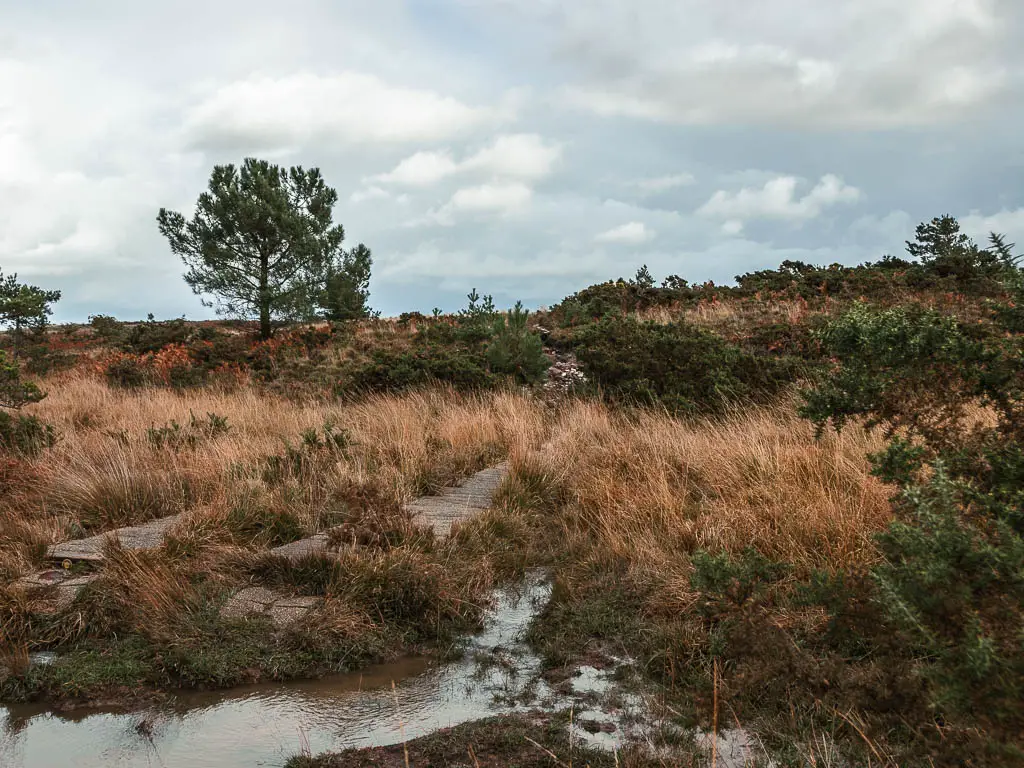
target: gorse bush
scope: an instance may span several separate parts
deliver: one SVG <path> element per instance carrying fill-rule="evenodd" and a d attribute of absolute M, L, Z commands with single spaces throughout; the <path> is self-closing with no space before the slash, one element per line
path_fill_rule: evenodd
<path fill-rule="evenodd" d="M 468 296 L 468 305 L 453 317 L 444 319 L 407 315 L 399 323 L 406 328 L 414 319 L 419 321 L 410 346 L 373 348 L 366 359 L 356 360 L 344 366 L 337 388 L 338 395 L 348 392 L 397 392 L 434 383 L 443 383 L 464 391 L 491 388 L 514 381 L 528 385 L 540 381 L 550 364 L 539 335 L 528 327 L 529 312 L 518 302 L 507 314 L 497 311 L 491 296 L 482 296 L 474 289 Z"/>
<path fill-rule="evenodd" d="M 8 359 L 5 353 L 0 349 L 0 408 L 17 409 L 31 403 L 40 402 L 46 395 L 34 384 L 23 380 L 17 363 Z"/>
<path fill-rule="evenodd" d="M 6 451 L 30 456 L 34 456 L 44 449 L 53 445 L 56 439 L 56 433 L 52 425 L 44 423 L 35 416 L 27 416 L 0 410 L 0 452 Z"/>
<path fill-rule="evenodd" d="M 930 311 L 902 308 L 878 311 L 862 305 L 826 327 L 820 339 L 837 366 L 807 393 L 803 412 L 822 429 L 830 423 L 841 429 L 851 418 L 884 428 L 891 438 L 887 449 L 873 457 L 876 474 L 901 487 L 894 504 L 897 519 L 878 540 L 885 560 L 873 570 L 874 600 L 881 606 L 900 651 L 927 682 L 937 715 L 979 724 L 996 741 L 1019 736 L 1024 726 L 1019 700 L 1024 687 L 1024 646 L 1021 642 L 1024 611 L 1024 341 L 1013 325 L 1003 323 L 1011 313 L 995 311 L 993 332 L 979 334 L 976 328 Z M 918 231 L 936 261 L 977 251 L 974 246 L 948 227 L 937 225 Z M 1023 281 L 1009 273 L 1006 289 L 1014 295 Z M 978 258 L 977 269 L 988 269 L 993 262 Z M 1001 258 L 998 269 L 1014 269 Z"/>
<path fill-rule="evenodd" d="M 574 336 L 573 347 L 587 377 L 609 400 L 663 406 L 673 411 L 686 412 L 719 408 L 730 402 L 742 399 L 759 399 L 775 393 L 792 380 L 792 368 L 773 359 L 753 356 L 710 332 L 684 322 L 664 324 L 642 322 L 626 317 L 609 317 L 580 329 Z"/>
<path fill-rule="evenodd" d="M 0 451 L 34 455 L 43 449 L 52 445 L 55 439 L 55 432 L 52 426 L 44 423 L 34 416 L 26 416 L 16 412 L 21 407 L 41 400 L 46 396 L 35 384 L 23 381 L 17 363 L 8 360 L 4 352 L 0 350 Z"/>
<path fill-rule="evenodd" d="M 184 448 L 194 449 L 202 443 L 227 433 L 230 429 L 226 418 L 213 413 L 208 413 L 204 419 L 198 418 L 194 413 L 190 413 L 189 423 L 183 427 L 179 422 L 172 420 L 164 426 L 148 428 L 146 434 L 148 442 L 157 448 L 169 448 L 173 450 L 180 450 Z"/>
<path fill-rule="evenodd" d="M 480 353 L 467 350 L 436 345 L 425 344 L 412 350 L 374 350 L 369 360 L 347 371 L 338 388 L 339 395 L 352 390 L 359 392 L 397 392 L 438 382 L 445 383 L 462 390 L 482 389 L 494 386 L 497 381 L 487 368 L 486 361 Z"/>

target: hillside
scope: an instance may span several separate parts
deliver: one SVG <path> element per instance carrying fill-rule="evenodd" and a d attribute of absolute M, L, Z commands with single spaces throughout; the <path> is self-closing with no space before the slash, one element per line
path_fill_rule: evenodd
<path fill-rule="evenodd" d="M 139 703 L 170 691 L 323 676 L 414 653 L 447 660 L 460 637 L 478 627 L 492 591 L 532 568 L 549 568 L 554 585 L 550 601 L 531 622 L 526 641 L 542 661 L 541 679 L 556 689 L 581 668 L 634 670 L 630 685 L 647 697 L 648 739 L 680 765 L 697 759 L 693 728 L 747 730 L 759 737 L 756 759 L 788 765 L 1010 765 L 1024 759 L 1024 658 L 1018 638 L 1024 598 L 1021 498 L 1024 372 L 1020 311 L 1024 282 L 1007 245 L 935 239 L 923 224 L 908 256 L 852 267 L 793 264 L 739 276 L 734 286 L 690 285 L 677 276 L 657 282 L 647 273 L 584 288 L 551 308 L 500 312 L 474 291 L 460 314 L 289 324 L 262 341 L 254 322 L 121 321 L 102 315 L 18 339 L 7 333 L 3 385 L 24 400 L 0 412 L 0 701 Z M 164 519 L 153 546 L 101 545 L 94 558 L 64 556 L 52 545 Z M 438 494 L 475 501 L 440 528 L 414 510 Z M 507 725 L 563 750 L 548 721 L 532 730 L 520 718 Z M 259 611 L 237 610 L 239 593 L 271 592 Z M 349 764 L 344 757 L 296 758 L 295 765 Z M 294 556 L 281 547 L 313 538 L 321 543 Z M 494 488 L 463 483 L 491 467 Z M 644 765 L 651 755 L 635 747 L 624 764 Z M 443 747 L 444 759 L 466 758 L 463 745 Z M 475 737 L 496 744 L 490 721 Z M 40 650 L 57 654 L 51 664 L 33 663 Z M 418 746 L 435 760 L 436 741 Z"/>

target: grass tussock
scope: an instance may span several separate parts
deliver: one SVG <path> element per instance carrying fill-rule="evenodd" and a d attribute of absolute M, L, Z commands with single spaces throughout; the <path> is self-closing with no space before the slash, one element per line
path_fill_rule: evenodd
<path fill-rule="evenodd" d="M 620 415 L 597 403 L 579 403 L 566 410 L 553 429 L 553 438 L 545 450 L 513 456 L 514 479 L 520 493 L 540 499 L 545 478 L 569 504 L 563 521 L 570 534 L 587 538 L 598 551 L 662 574 L 682 555 L 701 549 L 737 553 L 752 545 L 766 556 L 807 569 L 870 562 L 876 555 L 871 537 L 890 521 L 889 489 L 870 475 L 865 454 L 881 445 L 879 440 L 856 429 L 815 440 L 812 427 L 798 418 L 789 404 L 737 412 L 720 419 L 687 421 L 673 419 L 654 411 Z"/>
<path fill-rule="evenodd" d="M 20 575 L 39 565 L 47 543 L 186 512 L 194 528 L 235 544 L 260 547 L 280 544 L 342 523 L 376 517 L 378 509 L 393 512 L 407 500 L 435 490 L 501 459 L 510 451 L 539 446 L 545 432 L 543 408 L 525 396 L 501 392 L 465 396 L 441 389 L 394 396 L 378 395 L 353 403 L 288 400 L 249 388 L 230 392 L 213 389 L 116 389 L 89 376 L 64 376 L 35 411 L 61 435 L 57 445 L 33 460 L 21 459 L 16 475 L 32 478 L 0 501 L 0 540 L 5 541 L 0 566 L 5 576 Z"/>

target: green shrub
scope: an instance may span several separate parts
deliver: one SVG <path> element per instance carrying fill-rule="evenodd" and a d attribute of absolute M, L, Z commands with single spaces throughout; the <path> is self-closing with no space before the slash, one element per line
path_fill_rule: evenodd
<path fill-rule="evenodd" d="M 396 392 L 436 382 L 442 382 L 464 390 L 490 388 L 497 382 L 487 367 L 486 360 L 482 353 L 475 353 L 461 349 L 430 345 L 407 351 L 401 351 L 382 349 L 374 350 L 371 360 L 347 371 L 347 375 L 339 385 L 339 394 L 349 390 L 368 392 Z"/>
<path fill-rule="evenodd" d="M 490 369 L 493 373 L 513 376 L 522 383 L 533 383 L 540 380 L 550 366 L 550 359 L 544 354 L 542 341 L 538 335 L 527 328 L 529 312 L 522 307 L 522 302 L 517 302 L 504 321 L 499 320 L 498 331 L 487 346 L 486 355 Z"/>
<path fill-rule="evenodd" d="M 109 362 L 104 369 L 104 375 L 108 383 L 112 386 L 129 389 L 144 387 L 150 381 L 150 373 L 138 357 L 130 355 L 119 355 Z"/>
<path fill-rule="evenodd" d="M 53 445 L 56 439 L 56 434 L 53 426 L 40 421 L 37 416 L 27 416 L 0 410 L 0 452 L 4 451 L 32 456 Z"/>
<path fill-rule="evenodd" d="M 35 384 L 23 381 L 17 363 L 8 361 L 4 352 L 0 350 L 0 451 L 34 455 L 53 444 L 55 440 L 55 433 L 52 426 L 44 423 L 34 416 L 25 416 L 19 413 L 10 413 L 28 404 L 38 402 L 46 396 Z"/>
<path fill-rule="evenodd" d="M 750 355 L 712 333 L 683 322 L 664 324 L 637 321 L 630 318 L 611 317 L 579 329 L 573 340 L 575 353 L 589 381 L 611 400 L 663 406 L 673 411 L 687 412 L 718 409 L 730 401 L 764 397 L 775 393 L 793 379 L 792 367 L 769 358 Z"/>
<path fill-rule="evenodd" d="M 178 318 L 170 321 L 157 321 L 150 319 L 144 322 L 131 325 L 124 336 L 123 346 L 126 351 L 141 355 L 158 351 L 169 345 L 186 343 L 190 336 L 190 329 L 184 318 Z"/>
<path fill-rule="evenodd" d="M 713 553 L 702 550 L 695 551 L 691 559 L 694 570 L 690 578 L 691 586 L 700 593 L 698 607 L 704 615 L 711 617 L 742 608 L 765 592 L 767 588 L 787 573 L 789 569 L 786 564 L 770 562 L 755 549 L 747 548 L 737 558 L 725 553 Z"/>
<path fill-rule="evenodd" d="M 124 335 L 124 327 L 114 316 L 100 314 L 98 315 L 90 315 L 88 319 L 90 326 L 97 337 L 108 343 L 120 343 Z"/>
<path fill-rule="evenodd" d="M 1018 740 L 1024 729 L 1024 647 L 1021 630 L 1024 625 L 1024 346 L 1010 311 L 998 306 L 992 320 L 995 332 L 979 334 L 973 327 L 931 311 L 911 308 L 880 310 L 860 305 L 827 326 L 818 337 L 836 364 L 805 396 L 804 413 L 822 429 L 830 423 L 840 430 L 853 418 L 884 429 L 890 436 L 888 448 L 872 458 L 876 474 L 901 488 L 894 502 L 895 522 L 877 539 L 884 558 L 872 571 L 872 599 L 879 607 L 889 636 L 888 650 L 926 682 L 932 707 L 941 719 L 957 718 L 995 743 Z M 951 227 L 919 229 L 919 239 L 932 239 L 933 261 L 967 247 Z M 1017 305 L 1024 296 L 1024 278 L 1002 259 L 1008 278 L 1004 286 Z M 988 406 L 993 420 L 977 423 L 977 405 Z M 845 611 L 836 599 L 831 609 L 834 615 Z"/>
<path fill-rule="evenodd" d="M 45 394 L 34 384 L 30 382 L 26 382 L 22 379 L 20 370 L 16 362 L 8 360 L 5 353 L 0 349 L 0 408 L 18 409 L 27 404 L 38 402 L 44 398 Z"/>
<path fill-rule="evenodd" d="M 230 429 L 226 417 L 222 417 L 212 413 L 207 413 L 206 417 L 202 419 L 190 412 L 190 419 L 188 424 L 185 428 L 174 419 L 164 426 L 148 428 L 146 433 L 147 439 L 154 447 L 161 448 L 167 447 L 176 450 L 187 448 L 193 449 L 201 443 L 227 433 Z"/>

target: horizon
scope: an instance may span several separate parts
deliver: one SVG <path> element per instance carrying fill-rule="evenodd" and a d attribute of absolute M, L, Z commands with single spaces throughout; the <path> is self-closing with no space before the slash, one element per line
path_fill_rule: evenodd
<path fill-rule="evenodd" d="M 632 275 L 644 263 L 659 280 L 670 274 L 727 285 L 736 274 L 776 266 L 785 259 L 851 265 L 901 254 L 917 223 L 948 212 L 980 243 L 993 230 L 1024 242 L 1023 154 L 1015 127 L 1024 113 L 1024 53 L 1013 44 L 1024 30 L 1024 9 L 1008 0 L 852 4 L 838 7 L 786 0 L 766 12 L 753 2 L 713 10 L 697 2 L 635 4 L 608 0 L 568 13 L 549 1 L 506 2 L 387 0 L 372 7 L 304 0 L 285 8 L 264 1 L 150 8 L 113 0 L 85 8 L 65 1 L 30 5 L 0 0 L 7 24 L 0 42 L 0 270 L 63 294 L 54 322 L 85 322 L 87 315 L 212 319 L 181 278 L 183 267 L 156 230 L 159 207 L 190 212 L 214 165 L 256 156 L 286 165 L 317 166 L 340 195 L 334 218 L 346 228 L 346 246 L 364 242 L 375 254 L 369 304 L 386 316 L 461 308 L 470 289 L 493 295 L 497 306 L 548 306 L 592 283 Z"/>

